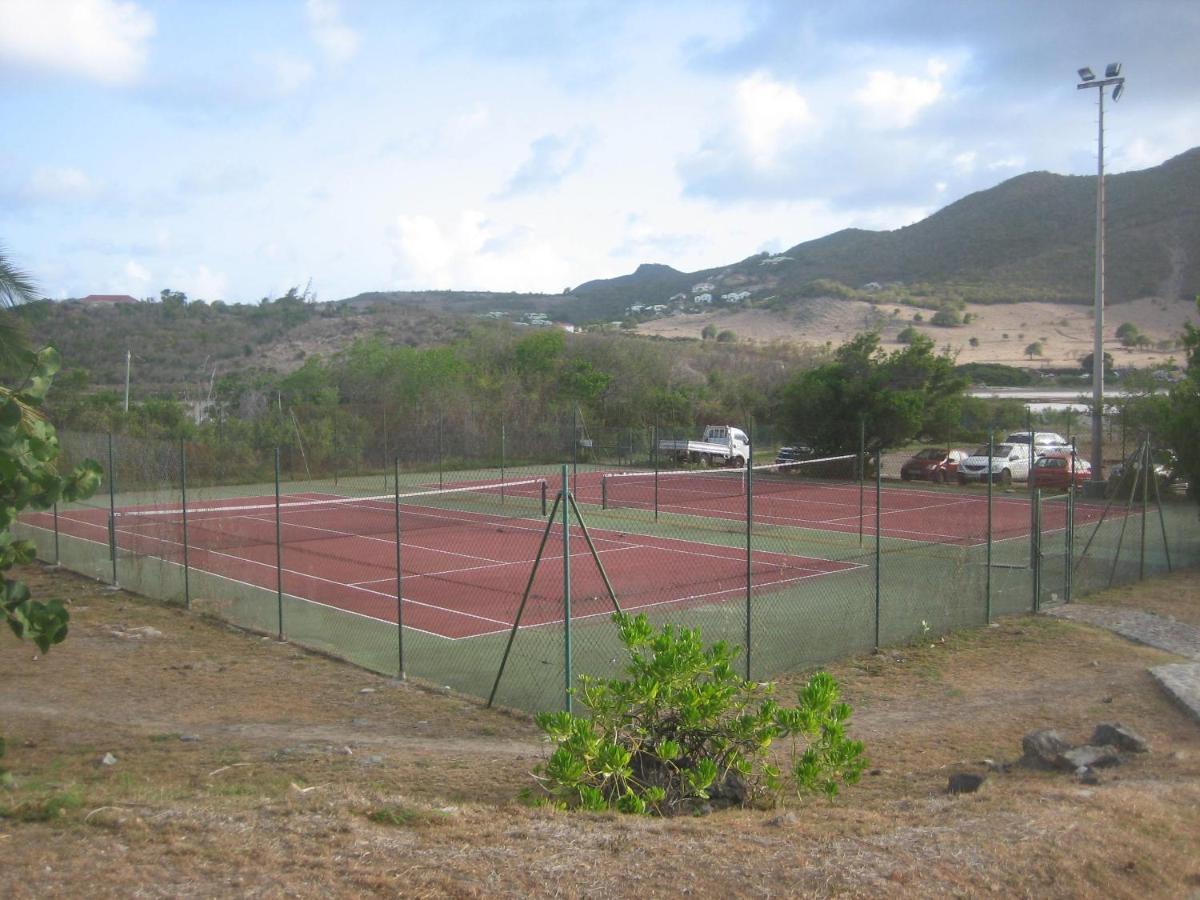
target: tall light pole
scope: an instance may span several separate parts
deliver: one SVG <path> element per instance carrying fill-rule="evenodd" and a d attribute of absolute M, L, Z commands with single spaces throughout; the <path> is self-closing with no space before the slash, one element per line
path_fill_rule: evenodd
<path fill-rule="evenodd" d="M 1113 86 L 1113 102 L 1118 101 L 1123 92 L 1125 79 L 1121 74 L 1121 63 L 1108 63 L 1103 80 L 1098 78 L 1088 66 L 1078 70 L 1080 81 L 1076 89 L 1098 88 L 1098 160 L 1095 271 L 1093 368 L 1092 449 L 1091 459 L 1092 473 L 1092 494 L 1102 492 L 1103 478 L 1102 469 L 1103 459 L 1102 444 L 1104 373 L 1103 326 L 1105 287 L 1105 194 L 1104 167 L 1104 105 L 1105 87 Z"/>

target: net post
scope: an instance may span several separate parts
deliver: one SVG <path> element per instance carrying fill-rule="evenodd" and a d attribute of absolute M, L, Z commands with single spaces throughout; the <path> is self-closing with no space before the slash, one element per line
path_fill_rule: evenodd
<path fill-rule="evenodd" d="M 546 480 L 543 479 L 540 484 L 541 513 L 543 517 L 547 517 L 547 498 L 548 486 Z"/>
<path fill-rule="evenodd" d="M 568 713 L 573 713 L 572 674 L 571 596 L 570 542 L 568 509 L 571 497 L 569 491 L 568 468 L 564 463 L 561 467 L 562 525 L 563 571 L 564 660 L 565 700 L 565 708 Z"/>
<path fill-rule="evenodd" d="M 602 509 L 607 510 L 608 508 L 607 492 L 608 484 L 608 475 L 606 472 L 601 478 L 601 502 Z"/>
<path fill-rule="evenodd" d="M 992 620 L 992 576 L 993 544 L 993 481 L 992 460 L 994 456 L 994 429 L 989 429 L 988 442 L 987 489 L 986 516 L 986 566 L 985 589 L 985 623 L 990 625 Z"/>
<path fill-rule="evenodd" d="M 443 462 L 443 416 L 440 410 L 439 411 L 437 438 L 438 476 L 439 489 L 444 489 Z"/>
<path fill-rule="evenodd" d="M 117 569 L 117 534 L 115 512 L 115 472 L 113 438 L 111 430 L 108 434 L 108 444 L 107 448 L 108 460 L 109 490 L 109 545 L 111 564 L 111 582 L 113 587 L 119 587 Z"/>
<path fill-rule="evenodd" d="M 874 647 L 877 652 L 880 645 L 881 621 L 881 506 L 882 492 L 881 469 L 881 449 L 877 447 L 874 454 L 875 474 L 875 600 L 874 623 Z"/>
<path fill-rule="evenodd" d="M 506 425 L 502 418 L 500 426 L 500 468 L 501 498 L 503 503 L 504 495 L 504 485 L 506 474 Z M 544 506 L 544 497 L 543 499 L 543 508 Z"/>
<path fill-rule="evenodd" d="M 274 490 L 275 512 L 275 536 L 277 588 L 277 608 L 278 640 L 283 641 L 283 577 L 282 554 L 281 516 L 280 507 L 280 451 L 278 446 L 274 448 Z"/>
<path fill-rule="evenodd" d="M 753 452 L 754 445 L 753 426 L 753 419 L 748 422 L 749 430 L 749 445 L 748 452 L 749 458 L 745 467 L 744 480 L 746 502 L 745 507 L 745 537 L 746 561 L 745 572 L 746 580 L 745 587 L 744 638 L 746 651 L 745 668 L 745 677 L 747 681 L 751 680 L 752 626 L 752 542 L 753 520 Z"/>
<path fill-rule="evenodd" d="M 179 456 L 181 500 L 183 565 L 185 609 L 190 609 L 190 575 L 188 525 L 187 487 L 187 469 L 186 444 L 181 437 Z"/>
<path fill-rule="evenodd" d="M 398 677 L 401 681 L 406 679 L 406 672 L 404 662 L 403 615 L 402 545 L 401 516 L 399 485 L 399 454 L 394 458 L 394 529 L 396 580 L 397 640 L 398 664 Z"/>

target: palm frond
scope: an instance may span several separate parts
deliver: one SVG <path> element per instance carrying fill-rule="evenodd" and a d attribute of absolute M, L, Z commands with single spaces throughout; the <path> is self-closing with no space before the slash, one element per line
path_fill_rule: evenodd
<path fill-rule="evenodd" d="M 9 262 L 5 249 L 0 245 L 0 306 L 9 307 L 26 302 L 31 302 L 38 299 L 36 284 L 30 276 Z"/>

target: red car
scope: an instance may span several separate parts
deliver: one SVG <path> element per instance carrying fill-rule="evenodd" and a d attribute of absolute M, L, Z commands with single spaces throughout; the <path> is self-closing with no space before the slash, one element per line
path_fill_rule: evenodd
<path fill-rule="evenodd" d="M 940 483 L 953 480 L 957 473 L 959 464 L 970 455 L 967 451 L 960 449 L 945 449 L 932 447 L 923 449 L 902 465 L 900 474 L 903 481 L 926 480 Z"/>
<path fill-rule="evenodd" d="M 1052 488 L 1065 489 L 1073 483 L 1076 488 L 1081 487 L 1091 479 L 1091 466 L 1087 461 L 1076 456 L 1072 467 L 1072 455 L 1070 451 L 1064 452 L 1049 452 L 1038 458 L 1035 462 L 1029 481 L 1030 485 L 1039 488 Z"/>

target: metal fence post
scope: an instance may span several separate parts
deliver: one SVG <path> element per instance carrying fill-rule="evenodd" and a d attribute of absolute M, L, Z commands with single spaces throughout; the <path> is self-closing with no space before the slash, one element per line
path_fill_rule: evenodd
<path fill-rule="evenodd" d="M 117 531 L 115 513 L 115 467 L 113 443 L 113 435 L 109 431 L 108 439 L 109 509 L 109 536 L 112 582 L 113 587 L 118 587 L 117 560 Z"/>
<path fill-rule="evenodd" d="M 183 572 L 184 578 L 184 592 L 185 608 L 190 610 L 190 578 L 187 495 L 187 471 L 186 448 L 185 442 L 180 439 L 180 473 L 182 524 Z"/>
<path fill-rule="evenodd" d="M 278 640 L 283 641 L 283 577 L 282 554 L 281 514 L 280 505 L 280 451 L 277 446 L 274 451 L 274 484 L 276 547 L 277 593 L 277 608 Z"/>
<path fill-rule="evenodd" d="M 1157 476 L 1155 472 L 1151 450 L 1151 436 L 1147 434 L 1145 446 L 1144 468 L 1145 476 L 1142 485 L 1140 534 L 1139 545 L 1139 581 L 1145 578 L 1146 522 L 1148 510 L 1148 487 L 1150 479 L 1154 478 L 1157 485 Z"/>
<path fill-rule="evenodd" d="M 394 525 L 396 580 L 397 622 L 398 676 L 402 681 L 407 677 L 404 663 L 403 614 L 402 551 L 401 546 L 402 533 L 401 528 L 401 515 L 399 485 L 399 457 L 397 453 L 394 463 L 395 484 L 394 503 Z"/>
<path fill-rule="evenodd" d="M 882 493 L 881 470 L 881 450 L 877 448 L 874 455 L 875 473 L 875 501 L 876 505 L 875 526 L 876 537 L 875 554 L 875 604 L 874 627 L 874 646 L 877 651 L 880 646 L 881 622 L 881 503 Z"/>
<path fill-rule="evenodd" d="M 1040 610 L 1041 576 L 1042 572 L 1041 533 L 1041 490 L 1035 487 L 1031 492 L 1032 514 L 1031 541 L 1032 611 L 1036 613 Z"/>
<path fill-rule="evenodd" d="M 571 593 L 570 541 L 569 524 L 569 486 L 567 465 L 562 464 L 561 471 L 562 523 L 563 569 L 564 660 L 565 698 L 565 708 L 568 713 L 573 712 L 572 676 Z"/>
<path fill-rule="evenodd" d="M 745 526 L 746 554 L 745 617 L 745 677 L 747 681 L 751 680 L 752 625 L 752 553 L 753 511 L 753 451 L 754 447 L 753 420 L 749 421 L 749 458 L 745 467 L 744 485 L 746 496 L 745 510 L 746 520 Z"/>
<path fill-rule="evenodd" d="M 58 505 L 56 501 L 53 505 L 54 545 L 54 565 L 57 566 L 60 564 L 60 539 L 58 512 Z"/>
<path fill-rule="evenodd" d="M 985 623 L 990 625 L 992 618 L 992 565 L 993 543 L 993 479 L 992 462 L 994 455 L 994 430 L 989 430 L 988 445 L 986 525 L 986 565 L 985 588 Z"/>
<path fill-rule="evenodd" d="M 865 509 L 865 466 L 866 462 L 865 441 L 865 414 L 860 419 L 860 433 L 858 462 L 859 498 L 859 547 L 863 547 L 865 525 L 864 521 Z"/>

